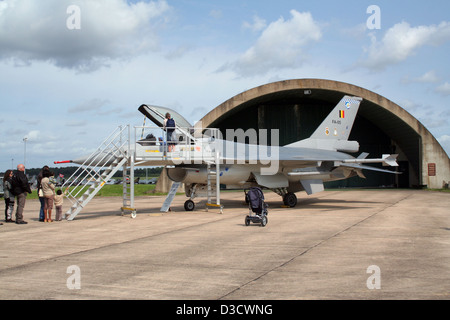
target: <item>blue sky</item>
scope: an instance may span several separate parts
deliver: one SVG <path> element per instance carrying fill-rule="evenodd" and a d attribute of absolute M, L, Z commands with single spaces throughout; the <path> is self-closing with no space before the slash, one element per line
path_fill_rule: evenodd
<path fill-rule="evenodd" d="M 450 3 L 446 1 L 423 2 L 419 1 L 222 1 L 181 0 L 137 1 L 113 0 L 0 0 L 0 134 L 0 172 L 25 161 L 23 137 L 27 137 L 26 165 L 30 168 L 37 168 L 54 161 L 72 159 L 93 151 L 119 125 L 143 125 L 143 116 L 136 110 L 141 103 L 160 105 L 175 109 L 193 123 L 225 100 L 248 89 L 274 81 L 301 78 L 321 78 L 347 82 L 373 91 L 399 104 L 425 125 L 450 155 L 450 62 Z M 367 22 L 374 12 L 366 13 L 371 4 L 380 8 L 380 29 L 368 29 Z M 74 24 L 73 11 L 66 11 L 71 4 L 79 8 L 79 28 L 68 29 L 68 18 Z"/>

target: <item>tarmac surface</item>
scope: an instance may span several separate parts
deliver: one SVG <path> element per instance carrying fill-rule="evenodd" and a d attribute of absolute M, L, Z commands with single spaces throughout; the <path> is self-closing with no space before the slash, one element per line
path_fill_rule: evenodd
<path fill-rule="evenodd" d="M 38 222 L 39 200 L 27 200 L 24 214 L 27 225 L 4 223 L 0 228 L 0 299 L 25 300 L 63 299 L 70 300 L 89 299 L 218 300 L 379 299 L 421 299 L 446 300 L 450 298 L 450 193 L 419 190 L 350 190 L 345 191 L 326 191 L 310 196 L 298 192 L 299 202 L 295 208 L 283 208 L 280 196 L 270 192 L 264 194 L 269 207 L 268 224 L 264 228 L 257 224 L 245 226 L 244 221 L 249 211 L 243 200 L 243 192 L 222 192 L 223 215 L 216 209 L 205 210 L 204 199 L 196 200 L 196 211 L 186 212 L 182 209 L 186 196 L 176 196 L 170 212 L 161 215 L 159 211 L 165 196 L 136 197 L 137 218 L 133 219 L 129 215 L 121 216 L 122 198 L 94 198 L 74 220 L 48 223 Z M 65 199 L 64 212 L 71 204 Z"/>

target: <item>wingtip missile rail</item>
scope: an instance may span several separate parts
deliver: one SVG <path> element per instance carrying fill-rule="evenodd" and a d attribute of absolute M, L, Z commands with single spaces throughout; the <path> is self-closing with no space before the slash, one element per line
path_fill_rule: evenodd
<path fill-rule="evenodd" d="M 361 158 L 351 159 L 347 159 L 340 161 L 343 163 L 359 163 L 357 164 L 366 163 L 382 163 L 384 167 L 385 166 L 398 166 L 398 164 L 396 161 L 398 154 L 394 154 L 392 155 L 388 154 L 384 154 L 383 153 L 382 158 L 371 159 Z"/>

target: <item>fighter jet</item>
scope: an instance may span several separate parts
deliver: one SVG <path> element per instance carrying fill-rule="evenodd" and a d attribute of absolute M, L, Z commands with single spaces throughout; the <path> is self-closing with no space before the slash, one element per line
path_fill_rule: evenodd
<path fill-rule="evenodd" d="M 271 190 L 281 196 L 285 206 L 294 207 L 297 203 L 296 192 L 303 191 L 310 195 L 324 190 L 324 182 L 346 179 L 357 175 L 364 178 L 363 169 L 389 173 L 397 172 L 364 165 L 368 163 L 381 163 L 385 166 L 398 166 L 396 161 L 397 155 L 383 155 L 379 158 L 367 158 L 368 153 L 362 153 L 356 158 L 348 154 L 359 152 L 359 142 L 348 140 L 362 98 L 345 95 L 309 138 L 280 147 L 276 139 L 278 130 L 272 130 L 270 144 L 245 143 L 245 139 L 259 135 L 260 140 L 268 131 L 257 132 L 238 130 L 231 130 L 231 136 L 222 134 L 218 129 L 203 128 L 199 125 L 193 126 L 177 112 L 168 108 L 143 104 L 137 109 L 160 129 L 159 133 L 136 141 L 130 153 L 134 166 L 166 166 L 168 178 L 177 183 L 184 183 L 187 200 L 184 206 L 187 211 L 195 209 L 194 198 L 208 196 L 213 192 L 219 195 L 219 185 L 225 185 L 227 189 L 248 189 L 254 186 Z M 93 159 L 99 159 L 95 165 L 109 165 L 114 163 L 120 155 L 110 155 L 110 151 L 100 151 L 90 156 L 71 161 L 75 163 L 94 163 Z M 169 112 L 175 120 L 176 141 L 166 141 L 166 127 L 163 131 L 165 114 Z M 175 145 L 173 151 L 169 152 L 167 146 L 170 143 Z"/>
<path fill-rule="evenodd" d="M 309 195 L 325 190 L 323 182 L 345 179 L 357 175 L 364 178 L 362 170 L 371 170 L 390 173 L 395 172 L 364 165 L 366 163 L 381 163 L 385 166 L 398 166 L 396 161 L 397 155 L 384 155 L 380 158 L 372 159 L 367 159 L 368 153 L 362 153 L 359 157 L 355 158 L 345 152 L 359 152 L 359 142 L 348 140 L 362 98 L 348 96 L 344 96 L 331 112 L 317 128 L 310 138 L 292 143 L 285 146 L 248 144 L 232 141 L 237 135 L 235 130 L 231 136 L 224 139 L 215 137 L 208 143 L 212 153 L 219 149 L 220 174 L 220 184 L 225 185 L 227 189 L 248 189 L 253 186 L 272 190 L 281 196 L 285 205 L 291 207 L 297 206 L 297 198 L 295 193 L 304 190 Z M 167 174 L 172 181 L 185 183 L 186 196 L 190 198 L 185 204 L 185 210 L 194 210 L 193 199 L 199 196 L 204 196 L 207 192 L 208 169 L 204 164 L 182 163 L 168 168 Z M 156 123 L 160 125 L 157 115 L 158 107 L 143 105 L 138 109 Z M 244 136 L 251 135 L 244 132 Z"/>

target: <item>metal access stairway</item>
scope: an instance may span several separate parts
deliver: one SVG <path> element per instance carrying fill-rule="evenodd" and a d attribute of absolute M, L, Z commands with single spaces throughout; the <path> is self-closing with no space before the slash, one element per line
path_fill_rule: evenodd
<path fill-rule="evenodd" d="M 66 213 L 67 220 L 73 220 L 89 202 L 99 191 L 113 176 L 119 169 L 123 168 L 125 173 L 129 170 L 127 168 L 132 157 L 129 156 L 130 152 L 130 129 L 128 125 L 124 127 L 120 126 L 106 139 L 102 143 L 84 162 L 63 185 L 62 188 L 71 191 L 66 193 L 66 197 L 73 204 Z M 131 195 L 131 201 L 125 203 L 125 195 L 124 197 L 124 206 L 127 205 L 127 209 L 133 205 L 133 198 Z M 126 188 L 127 181 L 124 180 L 124 188 Z M 129 181 L 130 185 L 134 181 Z M 130 178 L 134 178 L 132 174 Z"/>
<path fill-rule="evenodd" d="M 221 214 L 223 211 L 223 207 L 220 203 L 220 155 L 216 151 L 214 161 L 211 162 L 207 161 L 207 199 L 206 208 L 210 207 L 214 207 L 219 209 Z M 214 195 L 212 184 L 215 182 L 216 185 L 215 188 L 216 193 Z M 216 203 L 212 203 L 212 200 L 215 196 Z M 215 168 L 213 172 L 212 168 L 213 164 Z"/>
<path fill-rule="evenodd" d="M 65 195 L 72 204 L 66 215 L 67 220 L 73 220 L 113 176 L 118 170 L 123 169 L 123 199 L 122 214 L 129 212 L 132 218 L 136 217 L 136 210 L 134 206 L 134 165 L 157 165 L 174 166 L 174 161 L 197 161 L 202 164 L 207 164 L 207 207 L 218 208 L 222 214 L 223 207 L 220 203 L 220 151 L 209 149 L 213 144 L 209 139 L 197 140 L 191 133 L 190 129 L 182 130 L 183 135 L 182 144 L 177 145 L 178 151 L 167 152 L 165 145 L 140 145 L 138 141 L 131 142 L 130 125 L 124 127 L 120 126 L 88 157 L 81 159 L 77 159 L 76 163 L 82 163 L 70 178 L 61 187 L 66 190 Z M 162 209 L 168 210 L 174 195 L 169 194 Z M 134 137 L 139 127 L 135 127 Z M 196 196 L 194 191 L 191 199 Z M 219 136 L 215 133 L 215 137 Z"/>

